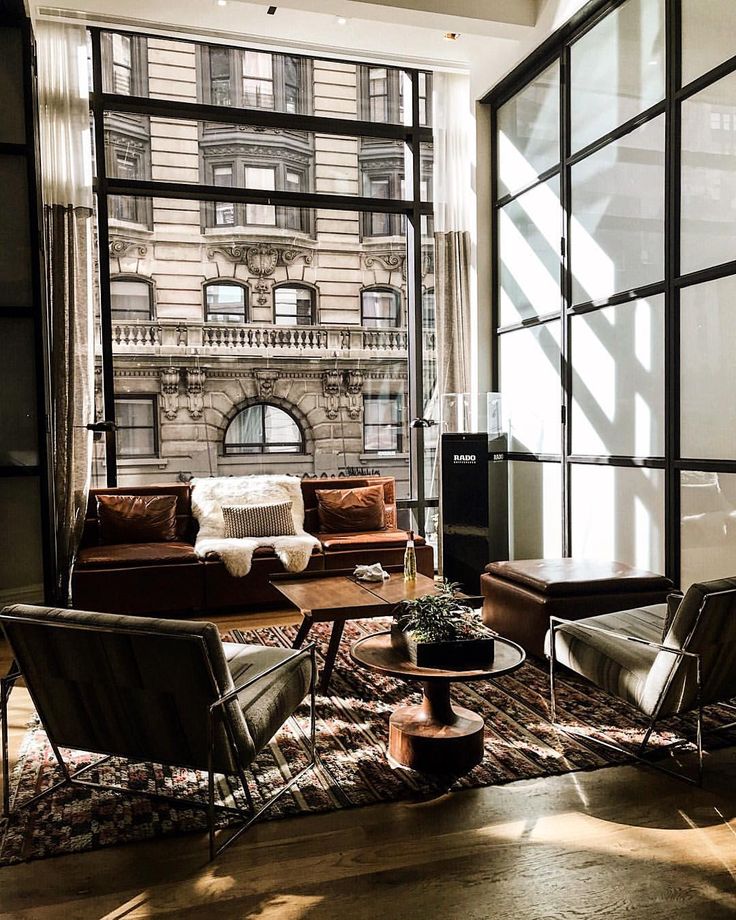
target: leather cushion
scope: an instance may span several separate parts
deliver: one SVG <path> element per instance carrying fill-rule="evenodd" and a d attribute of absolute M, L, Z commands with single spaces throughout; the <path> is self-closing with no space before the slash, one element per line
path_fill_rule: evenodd
<path fill-rule="evenodd" d="M 101 544 L 119 544 L 169 542 L 177 540 L 177 527 L 176 512 L 177 498 L 173 495 L 141 495 L 109 494 L 97 496 L 97 515 L 99 523 L 99 535 Z"/>
<path fill-rule="evenodd" d="M 108 544 L 87 547 L 80 550 L 75 564 L 75 568 L 151 566 L 166 564 L 191 564 L 199 561 L 192 545 L 181 542 L 134 543 Z"/>
<path fill-rule="evenodd" d="M 326 552 L 350 549 L 351 550 L 389 548 L 404 548 L 409 536 L 408 532 L 401 530 L 385 530 L 374 532 L 333 534 L 327 533 L 318 533 L 314 534 Z M 415 535 L 415 546 L 423 545 L 425 540 L 421 537 Z"/>
<path fill-rule="evenodd" d="M 384 498 L 384 491 L 382 485 L 373 485 L 360 488 L 316 490 L 320 531 L 324 533 L 349 533 L 382 531 L 386 525 Z"/>
<path fill-rule="evenodd" d="M 582 560 L 563 558 L 493 562 L 486 566 L 486 572 L 510 582 L 525 586 L 547 596 L 573 596 L 587 594 L 629 593 L 639 591 L 667 591 L 673 588 L 672 582 L 666 577 L 649 571 L 636 569 L 626 564 L 601 560 Z"/>

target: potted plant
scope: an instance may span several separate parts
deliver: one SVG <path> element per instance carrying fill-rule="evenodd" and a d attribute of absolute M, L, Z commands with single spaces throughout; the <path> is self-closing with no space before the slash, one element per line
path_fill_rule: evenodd
<path fill-rule="evenodd" d="M 494 633 L 483 625 L 472 609 L 465 605 L 457 594 L 457 584 L 445 581 L 437 592 L 402 602 L 392 624 L 391 637 L 392 646 L 397 652 L 417 666 L 447 670 L 474 670 L 487 668 L 492 663 L 494 655 Z"/>

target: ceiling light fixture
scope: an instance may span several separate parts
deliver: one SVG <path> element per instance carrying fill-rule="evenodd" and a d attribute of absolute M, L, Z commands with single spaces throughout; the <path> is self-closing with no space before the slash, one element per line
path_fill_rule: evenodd
<path fill-rule="evenodd" d="M 217 5 L 223 7 L 227 5 L 227 0 L 217 0 Z"/>
<path fill-rule="evenodd" d="M 336 21 L 338 25 L 343 26 L 347 24 L 347 20 L 346 18 L 342 16 L 338 16 L 336 20 Z"/>
<path fill-rule="evenodd" d="M 448 41 L 455 41 L 459 39 L 461 33 L 453 32 L 446 32 L 443 36 L 444 39 Z"/>

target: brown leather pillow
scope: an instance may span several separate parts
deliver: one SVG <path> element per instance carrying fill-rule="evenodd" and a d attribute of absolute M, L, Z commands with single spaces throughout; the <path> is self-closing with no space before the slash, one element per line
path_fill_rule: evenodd
<path fill-rule="evenodd" d="M 316 490 L 320 531 L 327 533 L 355 533 L 384 530 L 386 523 L 383 485 L 375 485 L 348 489 Z"/>
<path fill-rule="evenodd" d="M 109 494 L 97 496 L 97 513 L 101 543 L 105 544 L 170 542 L 177 540 L 176 523 L 176 508 L 177 498 L 173 495 L 137 495 Z"/>

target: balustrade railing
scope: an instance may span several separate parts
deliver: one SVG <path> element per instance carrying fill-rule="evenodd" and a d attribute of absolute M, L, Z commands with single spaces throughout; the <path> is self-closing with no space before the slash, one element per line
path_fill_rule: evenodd
<path fill-rule="evenodd" d="M 408 334 L 406 329 L 368 329 L 357 326 L 288 326 L 212 323 L 184 323 L 180 321 L 145 321 L 113 322 L 112 332 L 113 346 L 123 352 L 140 350 L 142 354 L 158 351 L 173 353 L 184 348 L 190 353 L 202 348 L 206 353 L 267 352 L 286 355 L 304 353 L 347 356 L 361 351 L 377 355 L 406 353 L 408 346 Z M 434 351 L 436 344 L 434 331 L 424 331 L 424 352 Z"/>

